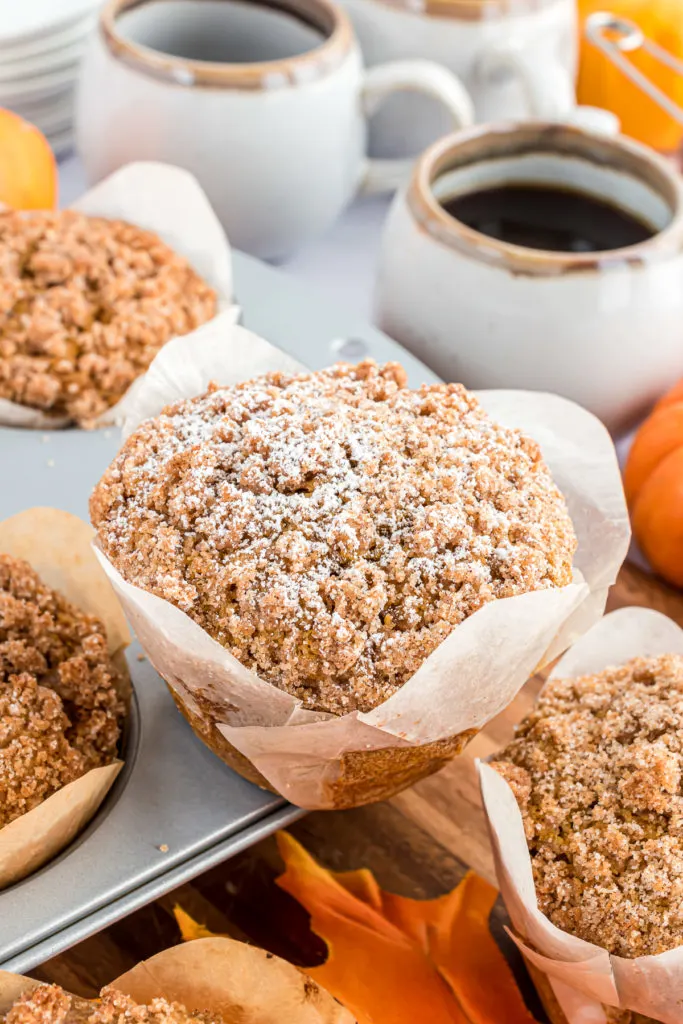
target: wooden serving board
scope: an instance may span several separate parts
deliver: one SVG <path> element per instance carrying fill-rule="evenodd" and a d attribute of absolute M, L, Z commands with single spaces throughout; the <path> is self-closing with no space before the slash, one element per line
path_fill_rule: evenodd
<path fill-rule="evenodd" d="M 423 781 L 389 803 L 343 812 L 312 814 L 292 826 L 292 833 L 325 865 L 338 870 L 369 866 L 385 889 L 418 898 L 432 898 L 454 887 L 469 867 L 494 881 L 493 868 L 473 766 L 474 757 L 485 757 L 509 741 L 515 724 L 528 711 L 543 681 L 537 677 L 529 682 L 511 706 L 487 726 L 462 756 L 437 775 Z M 48 962 L 35 972 L 36 977 L 53 981 L 78 994 L 94 995 L 100 987 L 138 962 L 179 940 L 171 908 L 177 903 L 212 930 L 255 943 L 304 967 L 324 960 L 325 946 L 310 932 L 306 913 L 273 883 L 281 867 L 274 840 L 268 839 Z M 610 597 L 609 610 L 631 604 L 655 609 L 666 614 L 683 626 L 683 596 L 629 563 L 622 570 Z M 546 1019 L 514 947 L 504 935 L 505 912 L 500 902 L 494 913 L 493 927 L 500 944 L 505 948 L 533 1013 L 540 1022 Z"/>

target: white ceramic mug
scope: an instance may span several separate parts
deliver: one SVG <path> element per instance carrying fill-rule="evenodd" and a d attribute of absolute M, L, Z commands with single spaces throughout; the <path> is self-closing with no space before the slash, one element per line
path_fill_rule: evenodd
<path fill-rule="evenodd" d="M 664 389 L 683 374 L 683 183 L 673 168 L 651 150 L 623 137 L 611 137 L 569 125 L 529 124 L 479 127 L 439 141 L 419 159 L 408 187 L 397 194 L 384 229 L 375 299 L 375 316 L 379 325 L 444 378 L 476 388 L 517 388 L 555 392 L 580 403 L 598 415 L 614 432 L 629 426 Z M 482 189 L 520 183 L 553 186 L 581 192 L 624 210 L 651 229 L 651 237 L 627 247 L 597 252 L 561 252 L 522 247 L 483 234 L 447 213 L 441 203 Z"/>
<path fill-rule="evenodd" d="M 424 61 L 403 61 L 365 71 L 347 14 L 328 0 L 108 0 L 84 60 L 77 109 L 77 141 L 89 181 L 93 183 L 129 161 L 153 159 L 182 166 L 197 176 L 235 245 L 265 259 L 283 257 L 331 223 L 359 189 L 390 189 L 410 172 L 404 161 L 370 161 L 366 156 L 367 119 L 391 93 L 408 89 L 425 93 L 442 104 L 453 127 L 471 122 L 472 112 L 468 96 L 448 70 Z"/>
<path fill-rule="evenodd" d="M 367 66 L 413 57 L 437 61 L 458 76 L 472 98 L 478 123 L 525 119 L 564 120 L 574 103 L 578 47 L 576 0 L 344 0 L 354 25 Z M 371 127 L 371 152 L 384 156 L 416 154 L 450 130 L 440 110 L 420 96 L 408 95 L 392 98 L 374 118 Z"/>

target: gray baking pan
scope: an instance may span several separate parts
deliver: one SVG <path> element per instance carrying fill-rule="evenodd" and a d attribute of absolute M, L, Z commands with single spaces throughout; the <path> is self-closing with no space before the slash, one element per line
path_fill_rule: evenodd
<path fill-rule="evenodd" d="M 125 767 L 104 805 L 85 833 L 65 852 L 36 874 L 0 893 L 0 967 L 23 972 L 290 822 L 302 812 L 239 778 L 199 741 L 176 709 L 165 686 L 134 644 L 128 655 L 136 695 L 125 750 Z M 234 259 L 236 297 L 243 310 L 243 323 L 312 368 L 321 368 L 342 357 L 354 361 L 370 355 L 379 361 L 398 359 L 405 365 L 412 385 L 437 379 L 429 370 L 383 335 L 310 294 L 287 275 L 236 252 Z M 86 519 L 89 493 L 118 449 L 118 430 L 41 432 L 0 428 L 0 519 L 34 505 L 59 506 Z"/>

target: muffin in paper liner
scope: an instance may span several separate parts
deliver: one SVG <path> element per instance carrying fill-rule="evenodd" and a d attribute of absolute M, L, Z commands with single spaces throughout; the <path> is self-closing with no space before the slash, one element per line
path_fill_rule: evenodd
<path fill-rule="evenodd" d="M 233 304 L 231 255 L 229 245 L 223 229 L 198 182 L 189 172 L 177 167 L 155 162 L 137 162 L 122 167 L 82 196 L 71 208 L 88 216 L 119 220 L 152 232 L 173 251 L 187 260 L 198 275 L 213 288 L 217 296 L 217 313 L 227 313 L 233 323 L 239 318 L 239 308 Z M 72 421 L 68 416 L 50 413 L 0 397 L 0 425 L 39 429 L 67 427 Z M 97 418 L 96 427 L 123 421 L 130 389 L 122 399 Z"/>
<path fill-rule="evenodd" d="M 121 695 L 128 707 L 132 688 L 124 654 L 130 637 L 124 614 L 113 590 L 93 554 L 91 527 L 71 514 L 51 508 L 34 508 L 21 513 L 0 523 L 0 552 L 25 560 L 47 586 L 58 591 L 80 610 L 97 616 L 105 626 L 110 657 L 118 670 Z M 89 822 L 101 805 L 124 764 L 118 759 L 110 764 L 95 768 L 55 792 L 34 808 L 0 828 L 0 889 L 26 877 L 64 850 Z"/>
<path fill-rule="evenodd" d="M 625 958 L 559 929 L 538 909 L 531 864 L 520 810 L 509 784 L 488 763 L 477 762 L 482 798 L 492 843 L 498 881 L 512 924 L 512 935 L 524 956 L 552 1024 L 677 1024 L 683 1020 L 683 946 L 655 955 Z M 625 608 L 607 615 L 582 637 L 554 668 L 550 678 L 575 678 L 623 664 L 635 657 L 653 657 L 665 654 L 683 655 L 683 629 L 662 614 L 642 608 Z"/>
<path fill-rule="evenodd" d="M 476 395 L 495 422 L 522 429 L 539 443 L 555 482 L 565 497 L 578 539 L 573 583 L 490 602 L 460 623 L 397 693 L 369 712 L 354 712 L 340 716 L 303 709 L 296 698 L 266 682 L 240 662 L 176 606 L 127 582 L 100 549 L 98 555 L 152 664 L 168 684 L 179 707 L 206 743 L 238 772 L 305 808 L 318 809 L 349 807 L 389 797 L 456 757 L 475 733 L 506 706 L 533 672 L 560 654 L 603 613 L 607 592 L 626 554 L 630 532 L 614 447 L 604 427 L 590 414 L 562 398 L 529 392 L 484 392 Z M 212 379 L 222 385 L 237 383 L 267 370 L 297 371 L 301 369 L 289 356 L 241 328 L 218 318 L 188 336 L 175 339 L 158 354 L 129 406 L 124 437 L 170 402 L 203 394 Z"/>
<path fill-rule="evenodd" d="M 314 981 L 289 963 L 261 949 L 222 936 L 196 940 L 170 948 L 142 962 L 111 983 L 111 987 L 129 996 L 142 1006 L 157 998 L 182 1004 L 189 1012 L 216 1015 L 217 1024 L 355 1024 L 352 1015 Z M 0 971 L 0 1017 L 7 1013 L 19 996 L 36 988 L 41 983 L 19 975 Z M 87 1010 L 87 1002 L 79 1000 L 80 1004 Z"/>

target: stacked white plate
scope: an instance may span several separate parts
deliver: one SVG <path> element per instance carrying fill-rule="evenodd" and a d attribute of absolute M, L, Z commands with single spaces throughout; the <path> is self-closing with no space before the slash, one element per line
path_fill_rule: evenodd
<path fill-rule="evenodd" d="M 60 156 L 72 148 L 74 92 L 85 42 L 94 25 L 101 0 L 0 0 L 0 106 L 14 111 L 37 126 L 47 137 L 56 155 Z"/>

